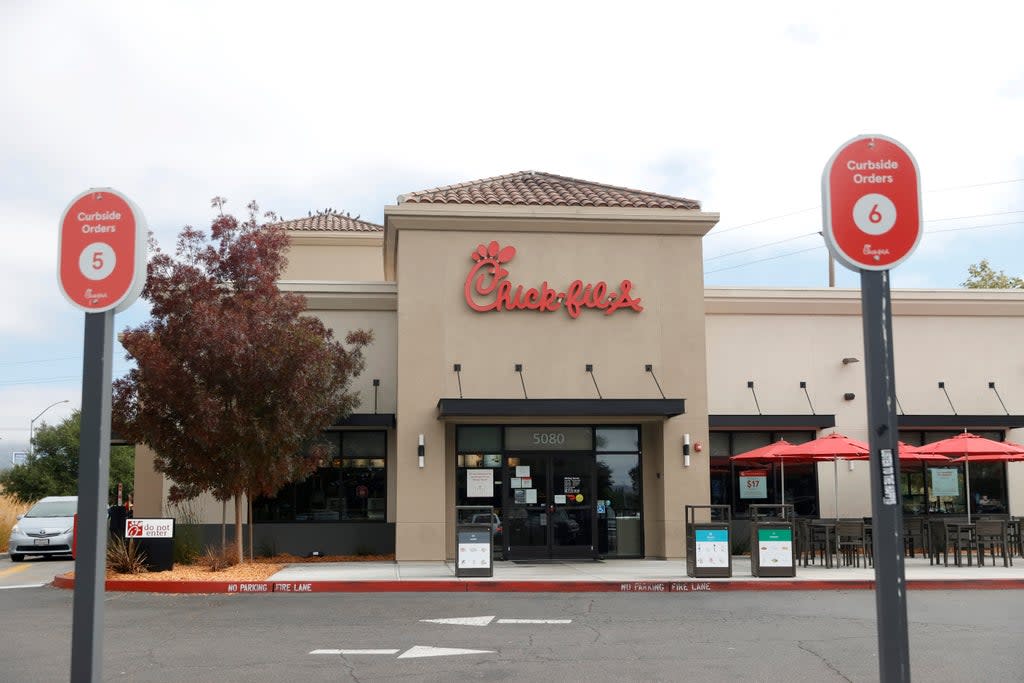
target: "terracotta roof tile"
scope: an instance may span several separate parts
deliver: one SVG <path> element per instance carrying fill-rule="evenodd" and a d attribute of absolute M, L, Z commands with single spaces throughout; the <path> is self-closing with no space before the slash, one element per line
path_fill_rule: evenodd
<path fill-rule="evenodd" d="M 347 215 L 334 212 L 320 212 L 306 217 L 287 221 L 283 221 L 279 224 L 288 231 L 341 232 L 383 232 L 383 226 L 361 220 L 358 216 L 354 218 Z"/>
<path fill-rule="evenodd" d="M 700 209 L 699 201 L 597 183 L 535 171 L 524 171 L 516 173 L 399 195 L 398 203 L 432 203 L 510 205 L 628 207 L 647 208 Z"/>

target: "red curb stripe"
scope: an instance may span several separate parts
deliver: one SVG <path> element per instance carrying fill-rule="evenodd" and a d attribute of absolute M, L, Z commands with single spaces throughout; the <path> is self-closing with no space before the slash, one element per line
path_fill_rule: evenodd
<path fill-rule="evenodd" d="M 534 592 L 579 592 L 656 593 L 686 593 L 766 591 L 871 590 L 876 586 L 874 580 L 853 580 L 849 581 L 821 580 L 791 581 L 761 580 L 705 581 L 696 580 L 607 582 L 599 581 L 466 581 L 450 580 L 428 581 L 259 581 L 255 582 L 223 581 L 133 581 L 112 579 L 105 582 L 106 591 L 187 594 L 213 593 L 249 595 L 262 593 L 427 592 Z M 962 580 L 915 580 L 906 582 L 908 590 L 1024 590 L 1024 579 L 966 579 Z M 54 577 L 52 584 L 57 588 L 74 589 L 74 578 L 62 575 Z"/>

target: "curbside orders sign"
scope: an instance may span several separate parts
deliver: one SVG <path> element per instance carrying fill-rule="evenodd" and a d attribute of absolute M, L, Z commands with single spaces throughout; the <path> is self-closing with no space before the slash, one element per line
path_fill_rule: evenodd
<path fill-rule="evenodd" d="M 126 538 L 173 538 L 174 534 L 174 518 L 130 518 L 126 520 L 125 535 Z"/>
<path fill-rule="evenodd" d="M 71 304 L 86 312 L 122 311 L 134 303 L 142 291 L 146 276 L 147 227 L 141 211 L 130 199 L 110 188 L 93 188 L 72 199 L 61 217 L 58 250 L 58 278 L 61 291 Z"/>
<path fill-rule="evenodd" d="M 899 264 L 913 252 L 921 238 L 921 204 L 918 166 L 912 154 L 896 140 L 879 135 L 865 135 L 854 138 L 840 147 L 826 164 L 822 179 L 823 215 L 823 232 L 828 248 L 836 259 L 852 270 L 887 270 Z"/>

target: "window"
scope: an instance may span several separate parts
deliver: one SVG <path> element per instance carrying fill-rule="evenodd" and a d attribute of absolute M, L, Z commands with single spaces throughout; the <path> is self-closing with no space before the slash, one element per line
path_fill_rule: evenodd
<path fill-rule="evenodd" d="M 808 442 L 815 438 L 815 433 L 810 431 L 773 432 L 765 431 L 716 431 L 710 433 L 710 502 L 717 505 L 731 505 L 733 517 L 746 517 L 750 504 L 777 504 L 781 502 L 782 471 L 780 465 L 768 463 L 761 465 L 733 463 L 729 458 L 782 439 L 795 444 Z M 785 503 L 794 505 L 794 513 L 801 516 L 818 516 L 818 503 L 816 467 L 812 464 L 786 464 L 784 477 Z M 745 498 L 740 487 L 740 478 L 745 470 L 767 470 L 768 474 L 763 498 Z"/>
<path fill-rule="evenodd" d="M 900 461 L 901 490 L 904 514 L 917 515 L 932 513 L 966 514 L 966 490 L 963 465 L 951 463 L 946 466 L 933 463 L 917 463 Z M 988 513 L 1005 514 L 1008 488 L 1006 464 L 1001 462 L 978 462 L 970 464 L 971 514 Z M 920 446 L 956 436 L 962 430 L 934 431 L 900 430 L 899 439 L 909 445 Z M 930 469 L 958 470 L 955 476 L 959 493 L 955 495 L 936 495 L 932 488 L 932 475 L 927 474 Z M 979 430 L 971 432 L 994 441 L 1004 441 L 1005 432 Z"/>
<path fill-rule="evenodd" d="M 316 460 L 317 468 L 304 480 L 286 485 L 274 496 L 257 498 L 254 502 L 254 518 L 256 522 L 305 522 L 385 520 L 386 506 L 386 431 L 345 431 L 323 433 L 307 445 L 304 452 L 307 458 Z"/>

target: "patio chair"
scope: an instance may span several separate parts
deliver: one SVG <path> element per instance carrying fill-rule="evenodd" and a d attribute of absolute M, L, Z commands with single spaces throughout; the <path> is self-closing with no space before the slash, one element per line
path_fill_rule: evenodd
<path fill-rule="evenodd" d="M 1007 525 L 1005 520 L 997 519 L 981 519 L 976 522 L 976 539 L 978 551 L 979 565 L 983 565 L 986 546 L 990 549 L 994 566 L 997 548 L 1003 559 L 1004 567 L 1012 566 L 1012 552 L 1007 531 Z"/>
<path fill-rule="evenodd" d="M 915 557 L 916 550 L 921 549 L 928 553 L 928 537 L 926 524 L 924 519 L 920 517 L 906 517 L 904 520 L 904 531 L 905 553 L 911 558 Z"/>
<path fill-rule="evenodd" d="M 849 565 L 854 564 L 859 567 L 862 556 L 867 566 L 871 566 L 871 556 L 869 548 L 866 526 L 863 520 L 840 520 L 836 527 L 836 534 L 837 552 L 843 558 L 844 564 Z"/>
<path fill-rule="evenodd" d="M 798 547 L 799 557 L 805 567 L 810 563 L 817 564 L 819 557 L 823 565 L 831 566 L 831 550 L 829 542 L 829 536 L 825 528 L 812 524 L 810 520 L 805 518 L 798 518 L 795 522 L 795 528 L 798 540 Z"/>
<path fill-rule="evenodd" d="M 940 555 L 941 555 L 944 566 L 948 566 L 948 557 L 949 541 L 945 524 L 941 519 L 931 519 L 926 524 L 929 538 L 928 543 L 928 548 L 930 565 L 938 564 Z"/>

